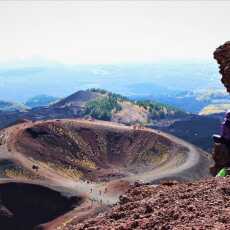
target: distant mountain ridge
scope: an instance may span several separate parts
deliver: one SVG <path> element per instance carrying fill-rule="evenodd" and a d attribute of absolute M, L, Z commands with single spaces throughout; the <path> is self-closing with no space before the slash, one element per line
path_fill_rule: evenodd
<path fill-rule="evenodd" d="M 139 123 L 146 124 L 150 124 L 152 119 L 173 118 L 179 117 L 187 115 L 182 111 L 171 106 L 166 105 L 162 104 L 152 101 L 134 101 L 120 95 L 109 92 L 105 90 L 97 89 L 84 90 L 86 91 L 81 90 L 67 97 L 49 105 L 44 107 L 36 107 L 31 109 L 27 111 L 23 111 L 17 114 L 11 113 L 13 111 L 8 111 L 8 113 L 2 113 L 0 117 L 3 116 L 7 116 L 10 121 L 15 120 L 15 121 L 20 118 L 24 119 L 37 120 L 58 118 L 76 118 L 88 116 L 96 119 L 105 120 L 109 120 L 127 124 Z M 0 119 L 0 127 L 4 127 L 4 124 L 2 124 Z M 2 118 L 3 121 L 7 120 Z"/>
<path fill-rule="evenodd" d="M 47 95 L 38 95 L 28 99 L 25 103 L 26 106 L 30 108 L 32 108 L 46 106 L 50 105 L 50 104 L 55 102 L 59 100 L 59 98 Z"/>
<path fill-rule="evenodd" d="M 23 104 L 11 102 L 0 100 L 0 111 L 5 112 L 3 111 L 10 112 L 23 112 L 29 109 L 27 108 L 29 107 L 27 107 Z"/>
<path fill-rule="evenodd" d="M 229 97 L 227 93 L 224 89 L 212 88 L 209 89 L 207 89 L 199 91 L 175 91 L 165 90 L 165 93 L 156 93 L 159 91 L 157 91 L 152 94 L 147 95 L 143 96 L 133 96 L 134 99 L 144 100 L 148 99 L 150 100 L 154 100 L 177 107 L 177 108 L 187 111 L 185 112 L 195 113 L 199 114 L 200 113 L 209 106 L 212 105 L 212 108 L 217 108 L 218 112 L 224 112 L 224 108 L 228 107 L 226 105 L 230 105 L 230 101 Z M 208 112 L 212 113 L 216 112 L 212 112 L 209 108 Z M 220 106 L 221 104 L 225 106 Z M 204 114 L 208 114 L 210 113 L 206 113 Z"/>
<path fill-rule="evenodd" d="M 100 65 L 85 65 L 67 66 L 59 64 L 54 65 L 51 63 L 35 65 L 31 64 L 27 66 L 18 66 L 14 63 L 10 66 L 0 66 L 0 98 L 9 101 L 14 101 L 23 102 L 35 95 L 46 94 L 51 91 L 53 96 L 62 98 L 78 90 L 84 90 L 90 88 L 101 88 L 127 96 L 133 96 L 140 95 L 140 91 L 144 89 L 144 95 L 150 95 L 156 91 L 165 94 L 170 91 L 189 91 L 200 90 L 210 88 L 221 88 L 218 78 L 218 70 L 216 64 L 208 61 L 203 61 L 199 62 L 192 60 L 187 61 L 179 60 L 175 61 L 171 60 L 166 62 L 145 63 L 141 64 L 134 63 L 126 64 Z"/>
<path fill-rule="evenodd" d="M 121 95 L 112 93 L 105 90 L 97 89 L 91 89 L 89 90 L 82 90 L 47 106 L 33 108 L 26 111 L 19 112 L 11 111 L 0 111 L 0 128 L 2 128 L 24 119 L 33 120 L 59 119 L 66 118 L 79 118 L 94 119 L 112 121 L 129 125 L 136 124 L 140 124 L 161 129 L 172 134 L 188 141 L 210 152 L 212 144 L 211 136 L 215 133 L 219 133 L 219 129 L 221 121 L 223 118 L 223 113 L 204 116 L 193 114 L 188 114 L 177 108 L 149 100 L 140 100 L 142 101 L 131 100 Z"/>
<path fill-rule="evenodd" d="M 84 91 L 85 90 L 81 90 L 79 91 L 78 91 L 65 98 L 60 100 L 52 105 L 52 107 L 81 107 L 85 105 L 86 103 L 99 97 L 102 96 L 101 94 L 97 92 L 93 92 L 88 90 Z"/>

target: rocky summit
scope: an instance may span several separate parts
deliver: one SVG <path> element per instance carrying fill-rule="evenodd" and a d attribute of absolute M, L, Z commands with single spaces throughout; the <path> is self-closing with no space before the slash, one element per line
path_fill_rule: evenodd
<path fill-rule="evenodd" d="M 230 91 L 230 40 L 223 45 L 216 49 L 216 50 L 214 53 L 214 57 L 217 61 L 219 65 L 220 71 L 220 72 L 222 76 L 221 80 L 224 85 L 229 93 Z"/>
<path fill-rule="evenodd" d="M 119 230 L 143 229 L 147 230 L 170 229 L 182 230 L 189 229 L 197 229 L 201 230 L 210 229 L 230 229 L 230 221 L 229 217 L 230 211 L 230 177 L 225 178 L 212 178 L 191 183 L 186 183 L 182 184 L 174 182 L 164 183 L 156 187 L 149 185 L 133 185 L 124 196 L 120 197 L 120 203 L 113 207 L 111 211 L 99 215 L 95 218 L 90 219 L 82 223 L 76 223 L 73 221 L 62 229 L 67 230 L 81 230 L 86 229 L 94 230 L 98 229 L 102 230 L 110 230 L 114 229 Z"/>

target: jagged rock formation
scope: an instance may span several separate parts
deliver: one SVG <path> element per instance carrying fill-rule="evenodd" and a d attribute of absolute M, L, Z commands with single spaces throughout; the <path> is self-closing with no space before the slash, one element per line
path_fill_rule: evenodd
<path fill-rule="evenodd" d="M 230 91 L 230 40 L 223 45 L 216 49 L 216 50 L 214 53 L 214 57 L 217 61 L 219 65 L 220 71 L 220 73 L 222 76 L 221 80 L 224 85 L 229 93 Z"/>
<path fill-rule="evenodd" d="M 135 185 L 131 187 L 126 194 L 121 197 L 120 202 L 109 211 L 101 214 L 94 218 L 91 218 L 82 223 L 73 220 L 60 230 L 80 230 L 87 229 L 108 230 L 115 229 L 120 230 L 137 229 L 150 230 L 167 229 L 171 230 L 200 229 L 230 229 L 229 207 L 230 181 L 230 177 L 226 178 L 211 178 L 191 183 L 182 183 L 170 182 L 154 187 L 150 185 Z"/>
<path fill-rule="evenodd" d="M 227 145 L 221 144 L 216 144 L 218 143 L 214 144 L 213 159 L 215 163 L 214 164 L 210 169 L 210 171 L 213 176 L 217 175 L 217 174 L 221 169 L 225 167 L 229 167 L 230 165 L 230 154 L 229 149 L 225 146 Z"/>
<path fill-rule="evenodd" d="M 228 93 L 229 92 L 230 94 L 230 41 L 228 42 L 216 49 L 214 53 L 214 57 L 217 61 L 219 65 L 220 73 L 222 76 L 221 81 L 224 85 Z M 230 149 L 226 147 L 227 146 L 223 144 L 219 144 L 215 143 L 214 146 L 213 159 L 215 163 L 214 164 L 210 169 L 211 174 L 215 176 L 218 172 L 218 171 L 224 167 L 230 167 Z"/>

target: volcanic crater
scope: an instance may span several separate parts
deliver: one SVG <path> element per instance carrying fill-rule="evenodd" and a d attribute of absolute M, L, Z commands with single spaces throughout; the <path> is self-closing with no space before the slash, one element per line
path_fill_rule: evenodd
<path fill-rule="evenodd" d="M 153 183 L 159 180 L 172 178 L 191 180 L 204 177 L 209 175 L 210 158 L 205 153 L 193 146 L 177 138 L 163 132 L 138 126 L 127 126 L 115 123 L 95 120 L 91 121 L 83 119 L 64 119 L 33 122 L 29 120 L 0 131 L 1 138 L 0 155 L 1 176 L 0 193 L 0 229 L 21 230 L 33 229 L 38 226 L 51 225 L 46 229 L 52 229 L 62 223 L 74 217 L 75 220 L 87 218 L 94 215 L 102 208 L 107 208 L 119 201 L 119 196 L 129 189 L 129 185 L 137 181 Z M 64 193 L 59 192 L 59 188 L 63 188 Z M 66 197 L 65 193 L 72 194 Z"/>
<path fill-rule="evenodd" d="M 83 178 L 94 181 L 103 181 L 136 174 L 151 170 L 158 167 L 166 162 L 176 158 L 178 162 L 182 162 L 186 156 L 186 148 L 156 133 L 147 131 L 141 128 L 137 129 L 121 125 L 114 125 L 110 123 L 90 122 L 81 122 L 70 120 L 59 120 L 57 121 L 50 121 L 38 123 L 30 126 L 22 130 L 17 139 L 16 146 L 17 151 L 22 153 L 26 156 L 33 159 L 37 163 L 44 163 L 68 176 L 78 178 Z"/>

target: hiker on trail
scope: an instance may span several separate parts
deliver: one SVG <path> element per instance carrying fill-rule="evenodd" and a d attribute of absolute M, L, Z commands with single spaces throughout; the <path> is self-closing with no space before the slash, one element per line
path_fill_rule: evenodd
<path fill-rule="evenodd" d="M 91 208 L 92 208 L 94 204 L 94 200 L 92 198 L 91 203 Z"/>
<path fill-rule="evenodd" d="M 213 139 L 215 143 L 220 143 L 224 144 L 228 147 L 230 148 L 230 111 L 229 109 L 226 113 L 224 121 L 221 125 L 221 135 L 213 135 Z"/>
<path fill-rule="evenodd" d="M 39 167 L 35 165 L 32 166 L 32 167 L 33 171 L 34 169 L 37 173 L 39 169 Z"/>

